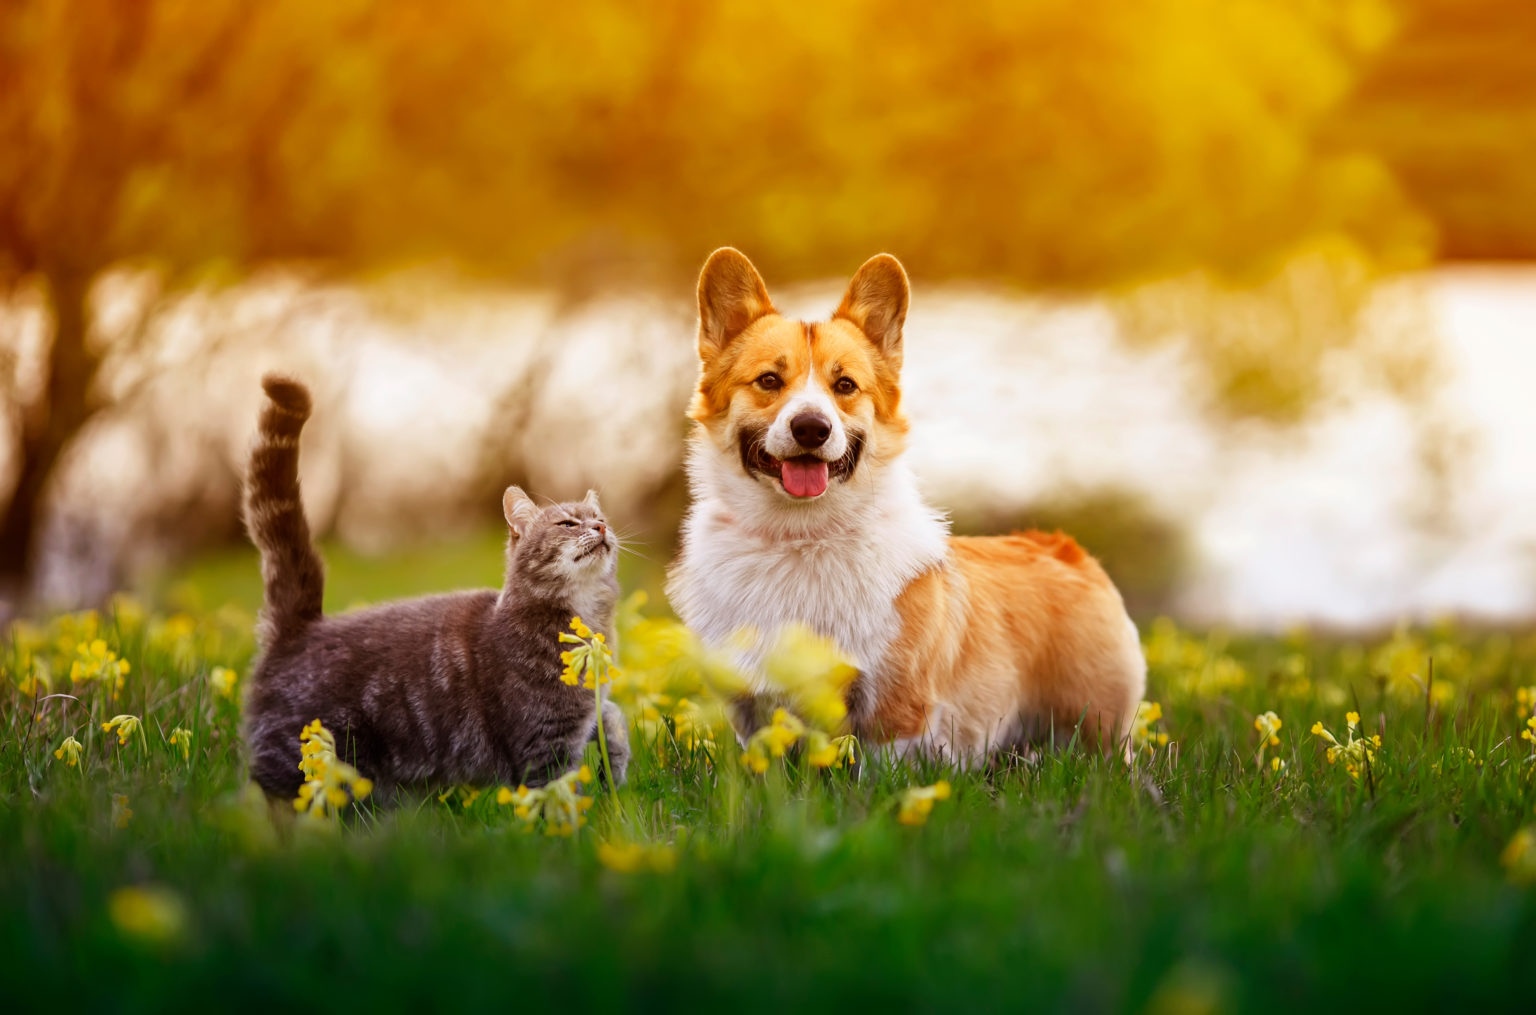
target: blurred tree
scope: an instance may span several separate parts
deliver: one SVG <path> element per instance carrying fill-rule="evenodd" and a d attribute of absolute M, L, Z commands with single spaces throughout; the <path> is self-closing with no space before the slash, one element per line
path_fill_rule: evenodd
<path fill-rule="evenodd" d="M 0 585 L 23 580 L 50 472 L 104 397 L 94 378 L 105 353 L 89 313 L 92 278 L 115 262 L 149 259 L 173 282 L 234 273 L 258 261 L 304 259 L 346 267 L 445 256 L 509 277 L 600 284 L 635 271 L 683 290 L 702 256 L 721 242 L 746 247 L 774 279 L 843 274 L 877 248 L 898 251 L 918 276 L 974 278 L 1053 288 L 1110 284 L 1210 267 L 1235 276 L 1269 274 L 1298 246 L 1337 235 L 1378 263 L 1418 263 L 1430 246 L 1424 224 L 1379 159 L 1346 131 L 1326 131 L 1368 61 L 1390 44 L 1393 22 L 1387 0 L 990 0 L 961 6 L 846 0 L 807 6 L 735 0 L 600 0 L 559 6 L 525 0 L 200 0 L 9 0 L 0 6 L 0 275 L 43 279 L 54 321 L 44 392 L 22 409 L 21 477 L 0 521 Z"/>

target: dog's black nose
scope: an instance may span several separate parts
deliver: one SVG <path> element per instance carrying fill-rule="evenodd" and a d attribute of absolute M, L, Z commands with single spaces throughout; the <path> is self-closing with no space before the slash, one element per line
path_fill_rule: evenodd
<path fill-rule="evenodd" d="M 808 449 L 818 448 L 825 444 L 831 433 L 831 422 L 817 412 L 804 412 L 791 419 L 790 428 L 793 436 L 799 445 Z"/>

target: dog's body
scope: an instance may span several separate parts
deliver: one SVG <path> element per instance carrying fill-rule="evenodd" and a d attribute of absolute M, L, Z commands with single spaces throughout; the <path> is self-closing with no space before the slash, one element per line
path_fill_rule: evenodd
<path fill-rule="evenodd" d="M 849 696 L 850 724 L 861 738 L 975 762 L 1000 749 L 1051 739 L 1064 743 L 1075 734 L 1107 750 L 1122 749 L 1146 683 L 1139 641 L 1118 593 L 1097 563 L 1066 536 L 1035 533 L 993 538 L 950 538 L 945 518 L 925 505 L 901 457 L 908 425 L 900 410 L 901 331 L 909 299 L 906 275 L 894 259 L 882 254 L 860 268 L 832 321 L 807 324 L 777 315 L 759 275 L 742 254 L 727 247 L 707 261 L 699 283 L 701 375 L 690 415 L 699 425 L 688 455 L 693 502 L 667 590 L 681 619 L 708 641 L 720 645 L 748 628 L 761 634 L 745 661 L 752 670 L 779 626 L 799 622 L 834 640 L 859 666 L 860 676 Z M 737 718 L 740 727 L 759 721 L 750 705 Z"/>

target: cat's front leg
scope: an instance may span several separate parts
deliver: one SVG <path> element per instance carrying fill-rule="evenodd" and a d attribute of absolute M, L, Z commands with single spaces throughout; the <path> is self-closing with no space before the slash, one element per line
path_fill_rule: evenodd
<path fill-rule="evenodd" d="M 611 699 L 603 702 L 600 718 L 606 743 L 609 760 L 613 768 L 614 785 L 624 785 L 630 756 L 630 751 L 626 720 L 620 708 Z M 596 732 L 594 727 L 593 737 L 595 740 Z"/>

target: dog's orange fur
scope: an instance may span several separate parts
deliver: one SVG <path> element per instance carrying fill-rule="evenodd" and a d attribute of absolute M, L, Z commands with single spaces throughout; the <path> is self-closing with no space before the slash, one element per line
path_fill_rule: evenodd
<path fill-rule="evenodd" d="M 1141 685 L 1125 678 L 1125 614 L 1121 599 L 1101 567 L 1067 535 L 1029 532 L 1005 537 L 952 537 L 950 561 L 913 581 L 897 601 L 903 629 L 886 661 L 888 680 L 876 708 L 861 732 L 881 740 L 917 738 L 929 723 L 958 755 L 973 755 L 1016 740 L 1069 742 L 1080 723 L 1083 742 L 1110 750 L 1119 743 L 1141 697 Z M 1023 730 L 1007 730 L 1007 719 L 1025 717 Z"/>
<path fill-rule="evenodd" d="M 875 674 L 860 689 L 866 700 L 850 712 L 856 732 L 871 741 L 917 742 L 966 759 L 1025 742 L 1080 740 L 1106 750 L 1123 749 L 1144 688 L 1145 669 L 1138 640 L 1117 591 L 1099 563 L 1067 535 L 1028 532 L 996 538 L 949 537 L 947 554 L 910 581 L 894 602 L 901 632 L 887 648 Z M 907 301 L 906 276 L 894 259 L 882 254 L 860 270 L 832 321 L 811 324 L 785 319 L 775 311 L 758 274 L 738 252 L 721 250 L 707 265 L 700 286 L 700 381 L 690 414 L 722 449 L 743 424 L 767 425 L 787 393 L 803 384 L 809 370 L 828 391 L 842 374 L 852 377 L 859 389 L 834 401 L 844 424 L 869 436 L 863 469 L 882 470 L 904 450 L 907 422 L 901 411 L 901 335 Z M 778 391 L 763 391 L 753 382 L 769 370 L 786 382 Z"/>

